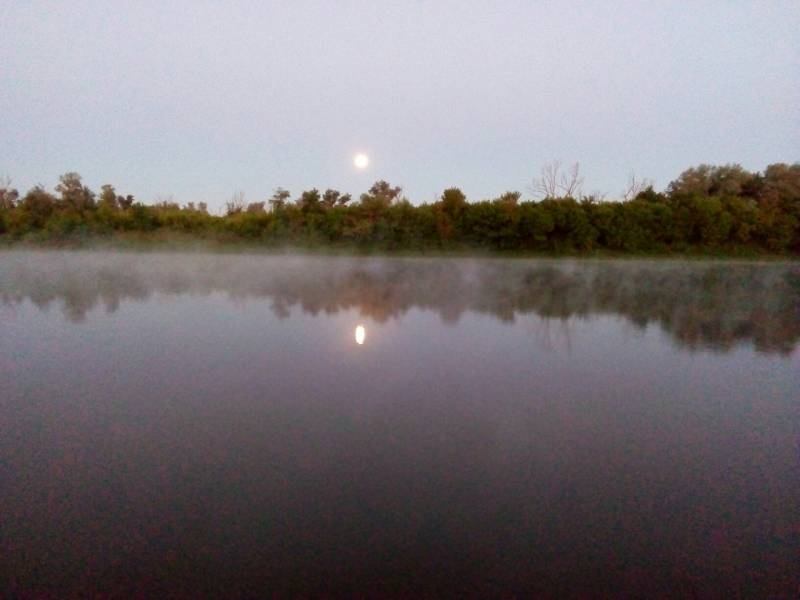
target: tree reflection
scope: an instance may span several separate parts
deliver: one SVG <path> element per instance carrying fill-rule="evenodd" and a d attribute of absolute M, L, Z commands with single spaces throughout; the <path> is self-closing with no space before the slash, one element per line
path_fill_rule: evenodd
<path fill-rule="evenodd" d="M 456 323 L 466 310 L 493 315 L 510 324 L 520 315 L 533 314 L 541 318 L 562 320 L 603 315 L 620 316 L 642 328 L 654 322 L 684 347 L 728 350 L 744 342 L 763 352 L 791 353 L 800 337 L 800 267 L 791 263 L 645 261 L 594 261 L 330 258 L 286 256 L 173 255 L 18 253 L 4 253 L 0 262 L 0 297 L 5 305 L 29 300 L 42 310 L 57 300 L 63 303 L 65 317 L 79 323 L 98 303 L 113 313 L 124 299 L 143 300 L 155 293 L 172 295 L 226 293 L 235 298 L 266 298 L 277 317 L 289 318 L 293 306 L 313 315 L 354 309 L 379 323 L 397 318 L 413 307 L 435 311 L 445 323 Z"/>

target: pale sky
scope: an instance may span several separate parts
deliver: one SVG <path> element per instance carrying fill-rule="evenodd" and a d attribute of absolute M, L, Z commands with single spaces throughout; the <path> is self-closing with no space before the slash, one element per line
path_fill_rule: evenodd
<path fill-rule="evenodd" d="M 8 175 L 22 192 L 38 182 L 52 188 L 63 171 L 78 171 L 94 190 L 107 182 L 145 202 L 171 196 L 178 202 L 205 201 L 217 208 L 239 188 L 249 201 L 263 200 L 279 185 L 298 195 L 302 189 L 334 187 L 357 196 L 378 178 L 402 186 L 413 203 L 429 202 L 446 187 L 460 186 L 471 201 L 491 197 L 513 188 L 525 192 L 543 164 L 551 160 L 579 161 L 586 179 L 585 190 L 619 195 L 630 171 L 655 180 L 660 189 L 689 165 L 734 162 L 758 171 L 769 163 L 800 161 L 800 2 L 534 2 L 379 2 L 35 2 L 0 0 L 0 175 Z M 359 150 L 370 155 L 370 167 L 359 173 L 351 162 Z"/>

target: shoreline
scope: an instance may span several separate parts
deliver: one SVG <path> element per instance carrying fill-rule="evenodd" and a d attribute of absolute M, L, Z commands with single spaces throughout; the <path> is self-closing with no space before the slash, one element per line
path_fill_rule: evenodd
<path fill-rule="evenodd" d="M 89 252 L 110 251 L 119 253 L 212 254 L 229 254 L 279 256 L 301 256 L 359 258 L 433 258 L 470 259 L 609 260 L 652 260 L 700 262 L 704 261 L 790 263 L 800 262 L 800 254 L 770 254 L 755 250 L 747 252 L 737 251 L 691 249 L 686 251 L 645 252 L 640 253 L 611 251 L 604 249 L 571 252 L 509 251 L 471 247 L 433 248 L 412 248 L 396 249 L 376 247 L 366 248 L 349 245 L 282 245 L 262 244 L 237 240 L 218 240 L 198 238 L 193 236 L 172 236 L 168 238 L 129 238 L 116 236 L 112 238 L 103 237 L 59 240 L 0 240 L 0 252 Z"/>

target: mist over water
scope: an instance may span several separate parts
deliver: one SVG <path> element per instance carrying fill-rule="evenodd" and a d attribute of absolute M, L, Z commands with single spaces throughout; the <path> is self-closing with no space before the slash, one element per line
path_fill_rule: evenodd
<path fill-rule="evenodd" d="M 800 266 L 794 263 L 652 261 L 642 260 L 540 260 L 312 257 L 305 256 L 57 253 L 10 252 L 0 255 L 0 301 L 11 306 L 28 301 L 45 310 L 56 303 L 71 322 L 82 322 L 98 304 L 113 314 L 124 301 L 149 301 L 154 295 L 165 296 L 222 294 L 231 299 L 253 299 L 268 302 L 271 311 L 279 318 L 287 318 L 295 306 L 311 316 L 353 310 L 380 323 L 401 318 L 413 308 L 437 312 L 443 323 L 456 325 L 465 312 L 488 314 L 509 325 L 528 315 L 556 321 L 616 315 L 641 328 L 654 323 L 683 347 L 727 350 L 739 344 L 750 343 L 759 351 L 791 353 L 800 338 Z"/>
<path fill-rule="evenodd" d="M 573 596 L 635 595 L 791 597 L 797 588 L 796 541 L 798 401 L 800 394 L 800 269 L 796 263 L 303 257 L 263 255 L 0 252 L 0 559 L 3 590 L 25 597 L 256 595 L 270 593 L 354 595 Z"/>

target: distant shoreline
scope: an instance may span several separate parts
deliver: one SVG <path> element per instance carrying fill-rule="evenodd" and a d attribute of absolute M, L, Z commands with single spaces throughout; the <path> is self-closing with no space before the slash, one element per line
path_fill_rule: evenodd
<path fill-rule="evenodd" d="M 220 250 L 297 251 L 330 254 L 557 256 L 664 256 L 738 258 L 800 256 L 800 164 L 775 163 L 760 173 L 748 172 L 738 165 L 700 166 L 686 170 L 661 193 L 644 181 L 634 182 L 620 201 L 581 193 L 576 164 L 571 185 L 558 185 L 557 170 L 543 172 L 537 200 L 524 200 L 519 191 L 508 191 L 493 199 L 469 201 L 459 187 L 446 188 L 436 202 L 414 205 L 402 193 L 402 188 L 379 180 L 357 199 L 333 189 L 305 189 L 298 197 L 279 187 L 269 200 L 245 203 L 243 193 L 236 193 L 225 205 L 225 214 L 212 214 L 204 203 L 164 201 L 151 205 L 139 202 L 131 195 L 119 195 L 112 184 L 103 185 L 99 194 L 85 186 L 77 172 L 63 174 L 54 194 L 38 186 L 23 194 L 0 182 L 0 245 L 16 244 L 61 247 L 202 248 Z"/>
<path fill-rule="evenodd" d="M 603 249 L 564 252 L 546 251 L 503 250 L 467 246 L 444 248 L 408 248 L 362 247 L 344 244 L 325 244 L 315 245 L 259 243 L 247 240 L 216 239 L 197 236 L 160 232 L 149 235 L 138 232 L 133 235 L 115 234 L 108 236 L 71 237 L 56 239 L 23 238 L 14 240 L 0 236 L 0 251 L 102 251 L 148 253 L 196 253 L 266 255 L 270 256 L 297 255 L 343 257 L 436 258 L 537 259 L 615 260 L 709 260 L 759 262 L 800 262 L 800 254 L 788 253 L 771 253 L 749 248 L 737 248 L 732 250 L 695 248 L 657 252 L 628 252 Z"/>

